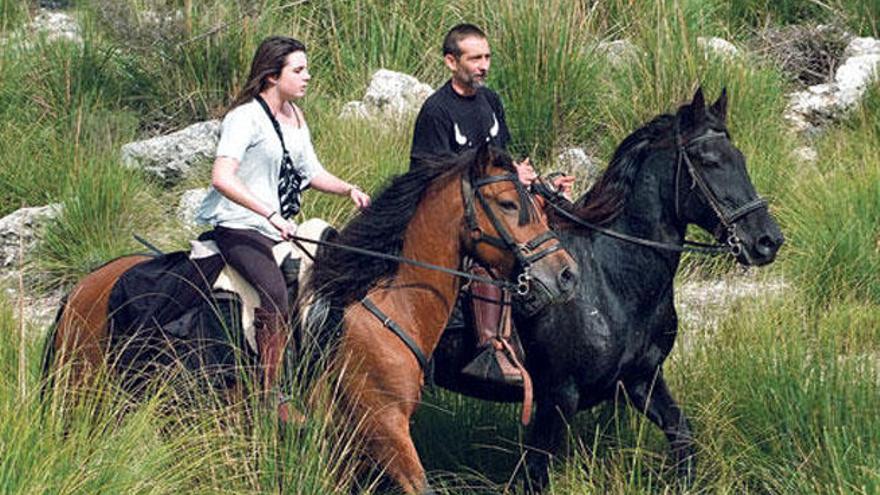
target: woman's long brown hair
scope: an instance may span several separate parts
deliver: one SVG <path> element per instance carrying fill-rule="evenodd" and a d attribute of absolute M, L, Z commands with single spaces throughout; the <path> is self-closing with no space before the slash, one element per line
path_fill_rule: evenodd
<path fill-rule="evenodd" d="M 263 40 L 257 49 L 252 62 L 250 71 L 247 81 L 228 109 L 227 112 L 247 102 L 267 88 L 269 77 L 278 77 L 285 64 L 289 54 L 299 51 L 306 51 L 305 44 L 293 38 L 281 36 L 271 36 Z"/>

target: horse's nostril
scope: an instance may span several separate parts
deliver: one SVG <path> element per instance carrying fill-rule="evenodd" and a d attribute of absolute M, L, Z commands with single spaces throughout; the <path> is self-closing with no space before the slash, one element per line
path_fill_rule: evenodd
<path fill-rule="evenodd" d="M 577 274 L 569 267 L 564 267 L 560 272 L 558 276 L 558 281 L 561 288 L 566 291 L 571 291 L 574 287 L 576 282 Z"/>
<path fill-rule="evenodd" d="M 770 255 L 774 253 L 781 243 L 776 239 L 768 235 L 762 235 L 757 242 L 757 251 L 762 255 Z"/>

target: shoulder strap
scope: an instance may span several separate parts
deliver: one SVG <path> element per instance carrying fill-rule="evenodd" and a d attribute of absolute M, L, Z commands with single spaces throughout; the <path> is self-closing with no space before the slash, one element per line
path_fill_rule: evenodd
<path fill-rule="evenodd" d="M 279 123 L 272 113 L 268 105 L 265 101 L 260 95 L 256 95 L 254 98 L 260 105 L 270 120 L 275 131 L 281 143 L 284 158 L 290 157 L 285 144 Z"/>

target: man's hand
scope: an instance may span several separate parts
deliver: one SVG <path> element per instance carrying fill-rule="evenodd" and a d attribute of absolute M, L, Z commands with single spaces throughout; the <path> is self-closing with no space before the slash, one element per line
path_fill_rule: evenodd
<path fill-rule="evenodd" d="M 514 162 L 514 166 L 516 170 L 519 179 L 522 184 L 528 187 L 539 177 L 531 165 L 528 157 L 521 162 Z"/>
<path fill-rule="evenodd" d="M 553 178 L 552 183 L 556 190 L 562 193 L 567 199 L 571 200 L 571 196 L 573 185 L 575 178 L 574 176 L 569 176 L 561 175 Z"/>

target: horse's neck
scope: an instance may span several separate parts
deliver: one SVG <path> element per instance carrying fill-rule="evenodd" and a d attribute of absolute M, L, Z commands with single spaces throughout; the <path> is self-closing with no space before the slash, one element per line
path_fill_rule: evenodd
<path fill-rule="evenodd" d="M 640 168 L 628 200 L 622 212 L 609 227 L 613 230 L 639 238 L 680 245 L 684 238 L 684 228 L 677 219 L 675 210 L 674 167 L 667 153 L 647 160 Z M 678 267 L 680 255 L 676 252 L 652 248 L 612 239 L 599 235 L 596 239 L 599 244 L 605 243 L 609 253 L 617 259 L 615 263 L 600 263 L 600 267 L 611 281 L 628 285 L 627 294 L 637 297 L 656 298 L 658 290 L 668 287 Z M 640 283 L 632 284 L 633 275 Z"/>
<path fill-rule="evenodd" d="M 460 281 L 452 275 L 407 264 L 401 264 L 388 289 L 381 289 L 376 296 L 382 298 L 390 316 L 412 333 L 422 348 L 430 354 L 436 346 L 454 305 L 460 286 Z M 454 179 L 436 188 L 430 188 L 418 207 L 406 231 L 401 256 L 452 269 L 459 269 L 462 255 L 459 237 L 464 211 L 461 203 L 460 180 Z"/>

